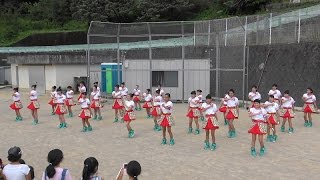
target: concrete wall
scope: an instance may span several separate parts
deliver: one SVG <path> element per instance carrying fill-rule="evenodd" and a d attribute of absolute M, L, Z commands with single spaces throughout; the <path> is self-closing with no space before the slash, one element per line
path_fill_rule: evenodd
<path fill-rule="evenodd" d="M 46 91 L 50 91 L 52 86 L 56 84 L 56 67 L 53 65 L 46 65 L 45 67 L 45 71 L 46 87 Z"/>
<path fill-rule="evenodd" d="M 28 66 L 24 65 L 19 65 L 18 68 L 19 84 L 18 82 L 19 86 L 19 87 L 24 88 L 30 88 L 29 83 L 29 70 Z"/>
<path fill-rule="evenodd" d="M 11 78 L 12 84 L 11 82 L 12 86 L 18 86 L 18 82 L 17 71 L 16 72 L 18 65 L 16 64 L 11 64 L 11 69 L 10 67 L 11 73 Z"/>

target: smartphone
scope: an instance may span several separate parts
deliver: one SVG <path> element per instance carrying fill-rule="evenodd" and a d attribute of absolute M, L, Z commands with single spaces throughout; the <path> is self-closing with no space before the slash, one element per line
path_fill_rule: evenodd
<path fill-rule="evenodd" d="M 123 163 L 123 168 L 126 169 L 128 164 L 126 162 L 124 165 Z"/>

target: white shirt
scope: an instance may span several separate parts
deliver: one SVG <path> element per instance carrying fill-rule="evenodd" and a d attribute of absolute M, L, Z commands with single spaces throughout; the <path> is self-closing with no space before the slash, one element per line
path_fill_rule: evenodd
<path fill-rule="evenodd" d="M 62 94 L 60 95 L 56 94 L 55 99 L 56 97 L 56 103 L 61 104 L 65 102 L 66 96 Z"/>
<path fill-rule="evenodd" d="M 135 105 L 134 102 L 135 101 L 130 100 L 132 101 L 125 101 L 125 108 L 128 112 L 128 110 L 133 110 Z"/>
<path fill-rule="evenodd" d="M 37 91 L 33 90 L 31 90 L 30 95 L 30 100 L 37 100 Z"/>
<path fill-rule="evenodd" d="M 261 94 L 259 92 L 253 93 L 255 92 L 250 92 L 248 96 L 252 102 L 253 101 L 257 99 L 260 100 L 261 100 Z"/>
<path fill-rule="evenodd" d="M 115 92 L 117 91 L 113 91 L 112 94 L 113 98 L 121 98 L 121 92 L 119 91 Z"/>
<path fill-rule="evenodd" d="M 141 92 L 139 89 L 134 89 L 133 92 L 135 96 L 139 96 Z"/>
<path fill-rule="evenodd" d="M 73 90 L 68 90 L 66 93 L 66 97 L 72 99 L 73 97 L 73 92 L 74 94 Z"/>
<path fill-rule="evenodd" d="M 80 93 L 86 92 L 86 87 L 84 86 L 80 87 L 79 88 L 79 92 L 82 92 Z"/>
<path fill-rule="evenodd" d="M 160 106 L 161 105 L 163 101 L 162 96 L 159 95 L 153 98 L 153 105 L 156 106 Z"/>
<path fill-rule="evenodd" d="M 267 111 L 263 108 L 258 109 L 254 108 L 250 108 L 250 113 L 254 114 L 258 114 L 251 117 L 253 119 L 251 120 L 256 120 L 265 121 L 265 117 L 264 119 L 265 115 L 266 117 Z"/>
<path fill-rule="evenodd" d="M 91 96 L 92 96 L 94 100 L 99 100 L 100 98 L 100 92 L 98 91 L 94 92 L 91 92 Z"/>
<path fill-rule="evenodd" d="M 294 99 L 292 97 L 286 98 L 287 97 L 283 97 L 281 98 L 282 102 L 282 108 L 292 108 L 294 103 L 295 103 Z M 282 101 L 285 100 L 289 100 L 285 102 Z"/>
<path fill-rule="evenodd" d="M 9 164 L 5 166 L 3 170 L 3 174 L 4 174 L 7 180 L 23 180 L 27 179 L 24 177 L 29 174 L 30 171 L 30 167 L 29 169 L 28 165 L 23 164 L 11 165 L 13 164 Z"/>
<path fill-rule="evenodd" d="M 126 87 L 122 88 L 121 86 L 119 89 L 120 91 L 122 96 L 127 96 L 128 94 L 128 88 Z"/>
<path fill-rule="evenodd" d="M 224 98 L 226 99 L 230 99 L 230 97 L 227 93 Z M 227 101 L 224 100 L 223 103 L 225 105 L 227 105 Z"/>
<path fill-rule="evenodd" d="M 264 107 L 266 108 L 264 109 L 269 113 L 276 113 L 276 112 L 279 108 L 279 107 L 278 103 L 266 101 L 264 104 L 269 106 Z"/>
<path fill-rule="evenodd" d="M 20 101 L 20 93 L 19 92 L 15 92 L 14 95 L 16 96 L 12 96 L 13 101 L 16 101 L 14 102 L 19 101 Z"/>
<path fill-rule="evenodd" d="M 311 94 L 312 95 L 308 95 L 306 92 L 304 95 L 303 93 L 303 98 L 308 100 L 304 101 L 307 103 L 312 103 L 316 102 L 316 98 L 315 95 Z"/>
<path fill-rule="evenodd" d="M 90 104 L 90 101 L 87 97 L 86 99 L 80 98 L 79 101 L 81 108 L 88 108 Z"/>
<path fill-rule="evenodd" d="M 167 102 L 165 103 L 166 102 L 162 103 L 164 104 L 160 106 L 161 108 L 162 113 L 167 114 L 171 114 L 173 111 L 173 103 L 170 101 Z M 168 109 L 164 108 L 163 105 L 165 106 L 166 107 L 170 109 Z"/>
<path fill-rule="evenodd" d="M 202 94 L 201 94 L 197 96 L 199 100 L 199 103 L 202 103 L 203 101 L 202 96 L 203 98 Z"/>
<path fill-rule="evenodd" d="M 212 115 L 216 114 L 216 113 L 218 110 L 216 104 L 212 103 L 211 104 L 203 103 L 202 106 L 203 109 L 210 107 L 210 108 L 206 110 L 204 114 L 207 115 Z M 209 106 L 213 105 L 212 106 L 212 107 Z"/>
<path fill-rule="evenodd" d="M 144 96 L 144 100 L 150 102 L 152 100 L 152 96 L 153 95 L 149 94 L 144 93 L 143 96 Z"/>
<path fill-rule="evenodd" d="M 100 88 L 101 87 L 97 86 L 97 90 L 100 94 Z"/>
<path fill-rule="evenodd" d="M 281 93 L 278 89 L 274 90 L 271 89 L 268 94 L 269 95 L 273 95 L 275 99 L 280 99 L 281 95 Z"/>
<path fill-rule="evenodd" d="M 164 96 L 164 92 L 165 93 L 163 89 L 161 87 L 160 92 L 161 97 L 163 94 Z M 156 89 L 156 91 L 158 90 L 160 89 Z"/>
<path fill-rule="evenodd" d="M 54 97 L 58 94 L 56 93 L 58 92 L 54 91 L 50 93 L 51 97 L 52 98 L 56 98 Z"/>
<path fill-rule="evenodd" d="M 227 101 L 227 107 L 235 107 L 239 105 L 239 102 L 237 97 L 234 97 L 230 98 L 230 96 L 228 97 L 231 99 L 228 100 Z"/>
<path fill-rule="evenodd" d="M 191 96 L 188 100 L 189 106 L 190 107 L 194 108 L 199 107 L 199 98 L 197 97 L 193 98 Z"/>

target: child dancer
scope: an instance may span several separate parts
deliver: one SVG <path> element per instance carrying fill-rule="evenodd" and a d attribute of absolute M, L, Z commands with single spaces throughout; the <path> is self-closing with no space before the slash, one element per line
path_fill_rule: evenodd
<path fill-rule="evenodd" d="M 133 100 L 135 104 L 135 110 L 140 111 L 141 109 L 140 98 L 140 94 L 141 92 L 139 88 L 139 85 L 136 85 L 136 87 L 133 91 L 133 95 L 134 94 Z"/>
<path fill-rule="evenodd" d="M 57 93 L 56 88 L 57 90 L 56 86 L 52 86 L 50 96 L 51 98 L 49 102 L 48 101 L 49 106 L 50 104 L 52 108 L 52 115 L 55 115 L 55 111 L 56 103 L 54 100 Z"/>
<path fill-rule="evenodd" d="M 278 116 L 276 115 L 278 111 L 279 107 L 278 102 L 277 104 L 274 100 L 274 96 L 272 95 L 270 95 L 269 98 L 269 100 L 264 103 L 263 106 L 267 112 L 268 116 L 268 123 L 269 125 L 267 129 L 267 142 L 276 142 L 278 137 L 276 134 L 276 130 L 275 126 L 279 124 Z M 273 132 L 273 135 L 270 135 L 270 130 L 274 131 Z"/>
<path fill-rule="evenodd" d="M 128 138 L 133 138 L 135 134 L 134 130 L 132 129 L 130 125 L 131 121 L 135 120 L 136 116 L 134 112 L 134 109 L 135 105 L 133 99 L 134 94 L 130 94 L 128 95 L 126 100 L 124 100 L 124 105 L 126 112 L 123 118 L 123 119 L 126 123 L 126 125 L 128 132 Z"/>
<path fill-rule="evenodd" d="M 151 90 L 149 89 L 148 88 L 144 94 L 143 94 L 145 102 L 143 106 L 143 108 L 147 109 L 146 110 L 147 116 L 147 118 L 152 118 L 151 113 L 150 115 L 150 110 L 152 107 L 152 99 Z"/>
<path fill-rule="evenodd" d="M 164 96 L 164 101 L 161 106 L 161 111 L 162 113 L 161 118 L 158 119 L 158 124 L 162 127 L 163 131 L 163 138 L 162 143 L 163 145 L 167 144 L 166 137 L 166 132 L 167 130 L 170 137 L 170 145 L 174 145 L 175 143 L 172 132 L 171 128 L 174 124 L 174 121 L 172 117 L 173 108 L 173 104 L 170 100 L 170 98 L 171 98 L 169 93 L 166 93 Z M 159 92 L 160 94 L 160 91 Z"/>
<path fill-rule="evenodd" d="M 80 82 L 80 84 L 78 88 L 79 94 L 80 92 L 78 99 L 78 101 L 81 97 L 82 99 L 82 94 L 87 92 L 86 87 L 84 82 L 82 82 L 84 81 Z"/>
<path fill-rule="evenodd" d="M 234 96 L 235 91 L 232 89 L 230 89 L 228 94 L 230 98 L 225 98 L 225 100 L 227 103 L 227 108 L 225 118 L 227 119 L 229 127 L 228 137 L 231 138 L 235 137 L 236 135 L 235 127 L 234 126 L 233 121 L 236 119 L 238 119 L 239 109 L 239 103 L 238 98 Z"/>
<path fill-rule="evenodd" d="M 18 90 L 19 92 L 18 87 L 14 88 L 13 87 L 13 92 L 12 96 L 13 102 L 10 106 L 10 108 L 14 110 L 16 114 L 16 122 L 21 121 L 22 121 L 22 117 L 20 113 L 20 109 L 24 108 L 23 107 L 22 104 L 20 100 L 20 92 L 19 94 Z"/>
<path fill-rule="evenodd" d="M 193 91 L 191 92 L 191 96 L 188 100 L 188 104 L 189 104 L 187 117 L 189 118 L 189 127 L 188 132 L 189 134 L 193 132 L 192 124 L 193 122 L 194 121 L 196 125 L 195 133 L 196 135 L 200 134 L 200 132 L 198 118 L 200 116 L 199 105 L 199 100 L 197 96 L 195 91 Z"/>
<path fill-rule="evenodd" d="M 268 95 L 273 95 L 274 97 L 274 101 L 280 105 L 281 101 L 280 103 L 281 94 L 282 96 L 281 92 L 276 88 L 278 88 L 277 84 L 273 84 L 272 87 L 273 88 L 269 91 Z"/>
<path fill-rule="evenodd" d="M 151 112 L 152 117 L 153 115 L 154 121 L 154 131 L 161 131 L 161 127 L 159 126 L 157 122 L 161 115 L 161 109 L 160 107 L 163 101 L 163 99 L 161 95 L 160 96 L 160 91 L 158 88 L 158 91 L 157 89 L 153 98 L 153 106 Z"/>
<path fill-rule="evenodd" d="M 263 135 L 265 135 L 267 130 L 267 123 L 266 119 L 267 113 L 265 109 L 260 106 L 260 100 L 256 99 L 255 101 L 254 99 L 254 105 L 249 111 L 249 116 L 251 117 L 253 124 L 249 130 L 247 132 L 252 134 L 251 150 L 251 154 L 252 156 L 256 156 L 255 144 L 257 136 L 258 134 L 258 138 L 260 145 L 260 154 L 258 155 L 263 156 L 265 153 L 265 148 L 263 140 Z"/>
<path fill-rule="evenodd" d="M 294 129 L 293 128 L 292 122 L 292 118 L 294 118 L 294 105 L 295 101 L 294 100 L 289 94 L 289 90 L 286 90 L 284 93 L 284 97 L 281 98 L 281 103 L 282 103 L 281 107 L 280 116 L 281 118 L 282 116 L 283 120 L 281 128 L 281 132 L 284 132 L 285 130 L 285 124 L 288 119 L 289 126 L 289 130 L 288 131 L 289 133 L 293 133 Z"/>
<path fill-rule="evenodd" d="M 100 93 L 97 88 L 97 85 L 94 85 L 93 88 L 93 92 L 91 94 L 91 100 L 92 100 L 90 108 L 91 107 L 94 111 L 94 118 L 92 119 L 97 120 L 102 120 L 101 111 L 100 112 L 101 107 L 101 103 L 100 99 L 101 101 Z"/>
<path fill-rule="evenodd" d="M 206 132 L 206 136 L 204 149 L 211 149 L 213 152 L 216 148 L 215 137 L 215 130 L 218 129 L 219 129 L 218 120 L 217 114 L 216 114 L 218 110 L 216 104 L 214 104 L 212 98 L 210 94 L 209 93 L 206 97 L 206 102 L 202 104 L 201 109 L 203 113 L 204 111 L 205 116 L 205 120 L 203 123 L 203 130 L 204 128 Z M 210 147 L 209 138 L 209 133 L 211 132 L 212 143 Z"/>
<path fill-rule="evenodd" d="M 36 86 L 38 85 L 32 85 L 31 88 L 30 95 L 29 93 L 30 101 L 31 101 L 29 105 L 26 107 L 31 110 L 31 112 L 33 119 L 34 119 L 32 124 L 35 125 L 37 125 L 39 123 L 38 119 L 38 115 L 37 111 L 40 107 L 40 106 L 37 100 L 38 96 L 36 89 Z"/>
<path fill-rule="evenodd" d="M 66 97 L 63 93 L 62 95 L 62 91 L 61 87 L 58 87 L 56 96 L 55 97 L 54 101 L 56 102 L 56 106 L 55 113 L 56 114 L 60 117 L 59 118 L 60 123 L 59 128 L 67 128 L 67 126 L 64 115 L 67 112 L 66 109 L 65 105 Z"/>
<path fill-rule="evenodd" d="M 119 118 L 119 114 L 121 117 L 121 111 L 123 108 L 124 107 L 122 101 L 121 95 L 121 91 L 119 89 L 119 85 L 116 85 L 113 92 L 112 91 L 112 96 L 114 100 L 112 108 L 113 109 L 115 110 L 115 116 L 114 123 L 118 122 Z"/>
<path fill-rule="evenodd" d="M 221 99 L 219 111 L 223 113 L 224 121 L 224 125 L 228 125 L 228 122 L 225 117 L 226 117 L 227 105 L 227 101 L 225 101 L 225 99 L 229 99 L 230 98 L 228 94 L 225 94 L 224 98 Z"/>
<path fill-rule="evenodd" d="M 304 119 L 305 121 L 304 126 L 307 127 L 312 127 L 312 113 L 316 113 L 317 111 L 316 98 L 313 92 L 312 88 L 308 87 L 310 88 L 307 88 L 307 93 L 304 94 L 302 98 L 304 102 L 304 108 L 303 106 L 304 114 Z"/>
<path fill-rule="evenodd" d="M 125 82 L 122 82 L 121 85 L 122 86 L 118 89 L 122 92 L 121 93 L 122 98 L 126 98 L 126 97 L 128 94 L 128 89 L 125 85 Z"/>
<path fill-rule="evenodd" d="M 160 97 L 161 95 L 163 97 L 165 94 L 164 90 L 161 85 L 162 84 L 159 84 L 157 89 L 155 90 L 159 90 Z"/>
<path fill-rule="evenodd" d="M 72 106 L 76 105 L 75 104 L 73 100 L 73 97 L 74 93 L 71 86 L 69 86 L 67 87 L 66 98 L 67 98 L 65 102 L 66 102 L 66 105 L 68 109 L 69 115 L 69 117 L 73 117 Z"/>
<path fill-rule="evenodd" d="M 99 83 L 98 82 L 94 82 L 94 86 L 97 86 L 97 90 L 100 94 L 100 90 Z"/>
<path fill-rule="evenodd" d="M 89 120 L 91 117 L 92 113 L 90 107 L 90 100 L 86 97 L 86 93 L 82 93 L 81 96 L 81 97 L 78 102 L 79 102 L 80 105 L 82 110 L 81 111 L 79 115 L 79 116 L 82 120 L 83 128 L 81 132 L 85 132 L 92 131 L 92 127 L 89 122 Z"/>
<path fill-rule="evenodd" d="M 203 101 L 202 90 L 200 89 L 198 90 L 197 91 L 197 96 L 199 100 L 199 107 L 201 110 L 201 108 Z M 202 112 L 200 109 L 200 120 L 203 121 L 204 121 L 204 117 Z"/>
<path fill-rule="evenodd" d="M 255 106 L 254 105 L 254 100 L 259 99 L 257 100 L 261 100 L 261 95 L 257 90 L 257 86 L 253 85 L 252 87 L 252 91 L 249 93 L 248 98 L 250 99 L 251 103 L 251 107 Z"/>

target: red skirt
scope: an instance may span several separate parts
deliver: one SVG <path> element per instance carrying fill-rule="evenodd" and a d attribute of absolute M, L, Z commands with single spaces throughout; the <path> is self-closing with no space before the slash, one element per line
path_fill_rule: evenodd
<path fill-rule="evenodd" d="M 33 110 L 40 109 L 40 107 L 39 103 L 35 100 L 36 101 L 31 101 L 29 105 L 27 107 L 28 109 Z"/>
<path fill-rule="evenodd" d="M 54 103 L 54 99 L 52 97 L 51 100 L 47 103 L 52 106 L 56 105 L 56 103 Z"/>
<path fill-rule="evenodd" d="M 219 108 L 219 111 L 225 113 L 227 110 L 227 106 L 223 105 L 223 106 Z"/>
<path fill-rule="evenodd" d="M 197 118 L 201 115 L 200 114 L 199 108 L 192 108 L 194 107 L 191 108 L 190 106 L 188 114 L 186 116 L 190 118 Z"/>
<path fill-rule="evenodd" d="M 281 109 L 281 117 L 284 118 L 294 118 L 294 116 L 293 112 L 291 108 L 290 109 L 288 108 L 285 108 Z"/>
<path fill-rule="evenodd" d="M 114 99 L 114 103 L 113 104 L 112 109 L 123 109 L 124 106 L 122 104 L 122 100 L 120 99 Z"/>
<path fill-rule="evenodd" d="M 305 103 L 303 107 L 304 109 L 304 113 L 315 113 L 316 111 L 315 107 L 313 103 Z"/>
<path fill-rule="evenodd" d="M 71 107 L 71 106 L 75 106 L 75 104 L 72 98 L 68 99 L 66 99 L 66 106 Z"/>
<path fill-rule="evenodd" d="M 130 111 L 126 111 L 126 112 L 123 118 L 124 121 L 131 121 L 136 119 L 135 114 L 132 110 Z"/>
<path fill-rule="evenodd" d="M 227 108 L 226 114 L 225 118 L 228 120 L 231 120 L 238 119 L 238 114 L 236 109 L 234 108 Z"/>
<path fill-rule="evenodd" d="M 67 112 L 64 104 L 57 104 L 55 111 L 55 114 L 60 115 L 66 114 Z"/>
<path fill-rule="evenodd" d="M 80 98 L 82 98 L 82 94 L 80 93 L 79 97 L 77 99 L 79 102 Z"/>
<path fill-rule="evenodd" d="M 268 120 L 269 120 L 271 125 L 278 125 L 277 120 L 276 122 L 274 115 L 275 117 L 275 113 L 269 113 L 269 115 Z"/>
<path fill-rule="evenodd" d="M 11 109 L 16 110 L 22 109 L 22 107 L 23 107 L 21 102 L 19 101 L 15 101 L 17 102 L 13 102 L 10 106 Z"/>
<path fill-rule="evenodd" d="M 147 101 L 143 104 L 143 108 L 149 109 L 153 107 L 152 106 L 151 101 Z"/>
<path fill-rule="evenodd" d="M 171 127 L 175 124 L 173 119 L 171 115 L 172 114 L 162 114 L 160 118 L 158 120 L 158 124 L 162 127 Z"/>
<path fill-rule="evenodd" d="M 257 135 L 262 135 L 266 134 L 267 130 L 267 123 L 262 121 L 253 120 L 252 122 L 253 124 L 249 130 L 248 129 L 248 133 L 249 133 Z"/>
<path fill-rule="evenodd" d="M 140 102 L 140 97 L 138 96 L 134 96 L 133 99 L 134 102 Z"/>
<path fill-rule="evenodd" d="M 98 109 L 101 108 L 100 100 L 93 100 L 91 103 L 90 107 L 94 109 Z"/>
<path fill-rule="evenodd" d="M 82 109 L 79 115 L 80 118 L 83 119 L 87 119 L 91 118 L 91 114 L 89 109 L 85 108 L 86 109 Z"/>
<path fill-rule="evenodd" d="M 203 129 L 208 130 L 214 130 L 219 129 L 219 127 L 217 123 L 216 125 L 212 122 L 217 122 L 214 116 L 213 115 L 209 115 L 205 117 L 206 119 L 206 123 L 204 127 L 203 128 Z"/>
<path fill-rule="evenodd" d="M 153 117 L 157 117 L 161 115 L 162 114 L 161 111 L 160 106 L 154 106 L 152 109 L 151 114 Z"/>

